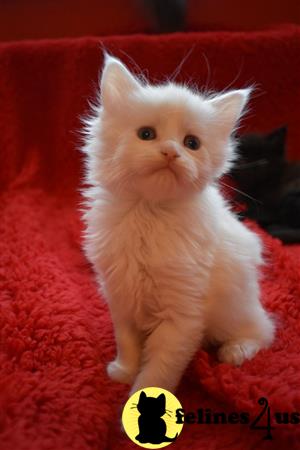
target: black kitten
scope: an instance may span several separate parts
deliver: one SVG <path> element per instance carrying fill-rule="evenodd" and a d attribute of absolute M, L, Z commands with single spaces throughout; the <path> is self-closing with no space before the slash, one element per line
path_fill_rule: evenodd
<path fill-rule="evenodd" d="M 137 403 L 137 408 L 140 413 L 138 420 L 139 429 L 139 433 L 135 438 L 141 443 L 159 444 L 163 442 L 171 442 L 177 439 L 177 433 L 174 438 L 170 438 L 165 435 L 166 431 L 166 425 L 162 417 L 166 412 L 166 400 L 164 394 L 159 395 L 157 398 L 153 397 L 147 397 L 146 393 L 143 390 L 140 395 L 138 405 Z"/>
<path fill-rule="evenodd" d="M 239 160 L 231 173 L 240 190 L 252 198 L 239 194 L 239 200 L 246 205 L 246 209 L 243 215 L 256 221 L 272 235 L 280 239 L 285 243 L 300 242 L 300 163 L 286 161 L 285 153 L 286 127 L 282 127 L 266 135 L 254 134 L 248 134 L 240 137 L 238 146 Z"/>

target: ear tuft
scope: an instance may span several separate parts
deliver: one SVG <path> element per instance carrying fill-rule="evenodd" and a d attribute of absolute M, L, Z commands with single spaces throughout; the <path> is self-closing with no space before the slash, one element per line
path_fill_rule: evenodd
<path fill-rule="evenodd" d="M 125 98 L 132 92 L 141 88 L 140 84 L 123 63 L 119 59 L 112 56 L 105 52 L 104 55 L 104 66 L 101 78 L 101 103 L 105 109 L 110 109 L 118 106 L 124 97 Z"/>

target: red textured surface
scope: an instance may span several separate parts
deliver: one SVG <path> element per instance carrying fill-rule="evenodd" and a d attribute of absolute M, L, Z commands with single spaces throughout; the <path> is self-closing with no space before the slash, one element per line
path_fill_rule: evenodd
<path fill-rule="evenodd" d="M 129 388 L 113 383 L 106 377 L 105 366 L 115 353 L 112 327 L 106 305 L 99 297 L 94 276 L 81 250 L 81 230 L 78 189 L 83 166 L 78 148 L 79 116 L 88 109 L 87 98 L 93 98 L 101 58 L 98 39 L 33 42 L 0 46 L 0 213 L 0 327 L 1 331 L 0 376 L 0 450 L 88 450 L 137 448 L 120 432 L 119 417 Z M 251 104 L 252 110 L 245 120 L 245 129 L 266 131 L 285 123 L 289 126 L 289 154 L 295 158 L 300 155 L 299 107 L 300 29 L 288 28 L 281 31 L 253 33 L 214 33 L 148 37 L 142 36 L 109 38 L 103 42 L 113 52 L 132 66 L 123 52 L 131 56 L 143 69 L 147 69 L 152 79 L 162 79 L 173 71 L 191 47 L 193 52 L 182 68 L 179 80 L 191 79 L 200 85 L 206 84 L 208 77 L 204 54 L 211 65 L 208 86 L 222 89 L 232 82 L 238 87 L 256 81 L 258 90 Z M 287 248 L 262 233 L 268 262 L 262 282 L 263 302 L 278 317 L 278 334 L 273 346 L 239 368 L 217 363 L 213 354 L 200 351 L 189 367 L 178 390 L 178 396 L 185 409 L 210 408 L 216 411 L 249 411 L 252 417 L 258 411 L 257 400 L 262 394 L 269 399 L 272 411 L 300 411 L 300 324 L 299 320 L 300 296 L 299 246 Z M 290 449 L 299 449 L 300 425 L 276 425 L 273 443 L 262 440 L 263 431 L 249 429 L 248 425 L 186 425 L 178 441 L 171 446 L 175 449 L 281 449 L 288 444 Z"/>

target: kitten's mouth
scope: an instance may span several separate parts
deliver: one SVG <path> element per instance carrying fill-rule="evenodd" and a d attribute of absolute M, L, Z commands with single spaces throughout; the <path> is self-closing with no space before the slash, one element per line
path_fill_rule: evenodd
<path fill-rule="evenodd" d="M 170 163 L 172 164 L 161 164 L 152 166 L 152 168 L 149 167 L 148 169 L 144 171 L 144 175 L 152 177 L 158 176 L 161 177 L 166 177 L 166 179 L 170 177 L 173 178 L 176 183 L 180 183 L 181 181 L 181 172 L 179 167 L 174 164 Z"/>
<path fill-rule="evenodd" d="M 154 170 L 150 173 L 153 174 L 163 171 L 168 171 L 175 175 L 177 179 L 177 177 L 178 173 L 175 168 L 174 165 L 168 164 L 167 165 L 161 166 L 157 168 L 153 169 Z"/>
<path fill-rule="evenodd" d="M 168 166 L 161 167 L 163 168 L 158 169 L 158 171 L 169 171 L 173 173 L 175 176 L 176 174 L 176 172 L 172 166 L 166 165 Z"/>

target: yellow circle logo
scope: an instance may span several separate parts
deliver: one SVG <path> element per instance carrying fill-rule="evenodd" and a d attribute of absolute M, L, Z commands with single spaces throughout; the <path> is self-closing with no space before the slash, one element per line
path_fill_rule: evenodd
<path fill-rule="evenodd" d="M 131 440 L 136 444 L 142 447 L 152 449 L 161 448 L 166 446 L 177 440 L 184 423 L 176 423 L 176 410 L 183 408 L 177 398 L 167 390 L 156 387 L 148 387 L 136 392 L 129 398 L 124 407 L 122 415 L 122 422 L 126 433 Z"/>

